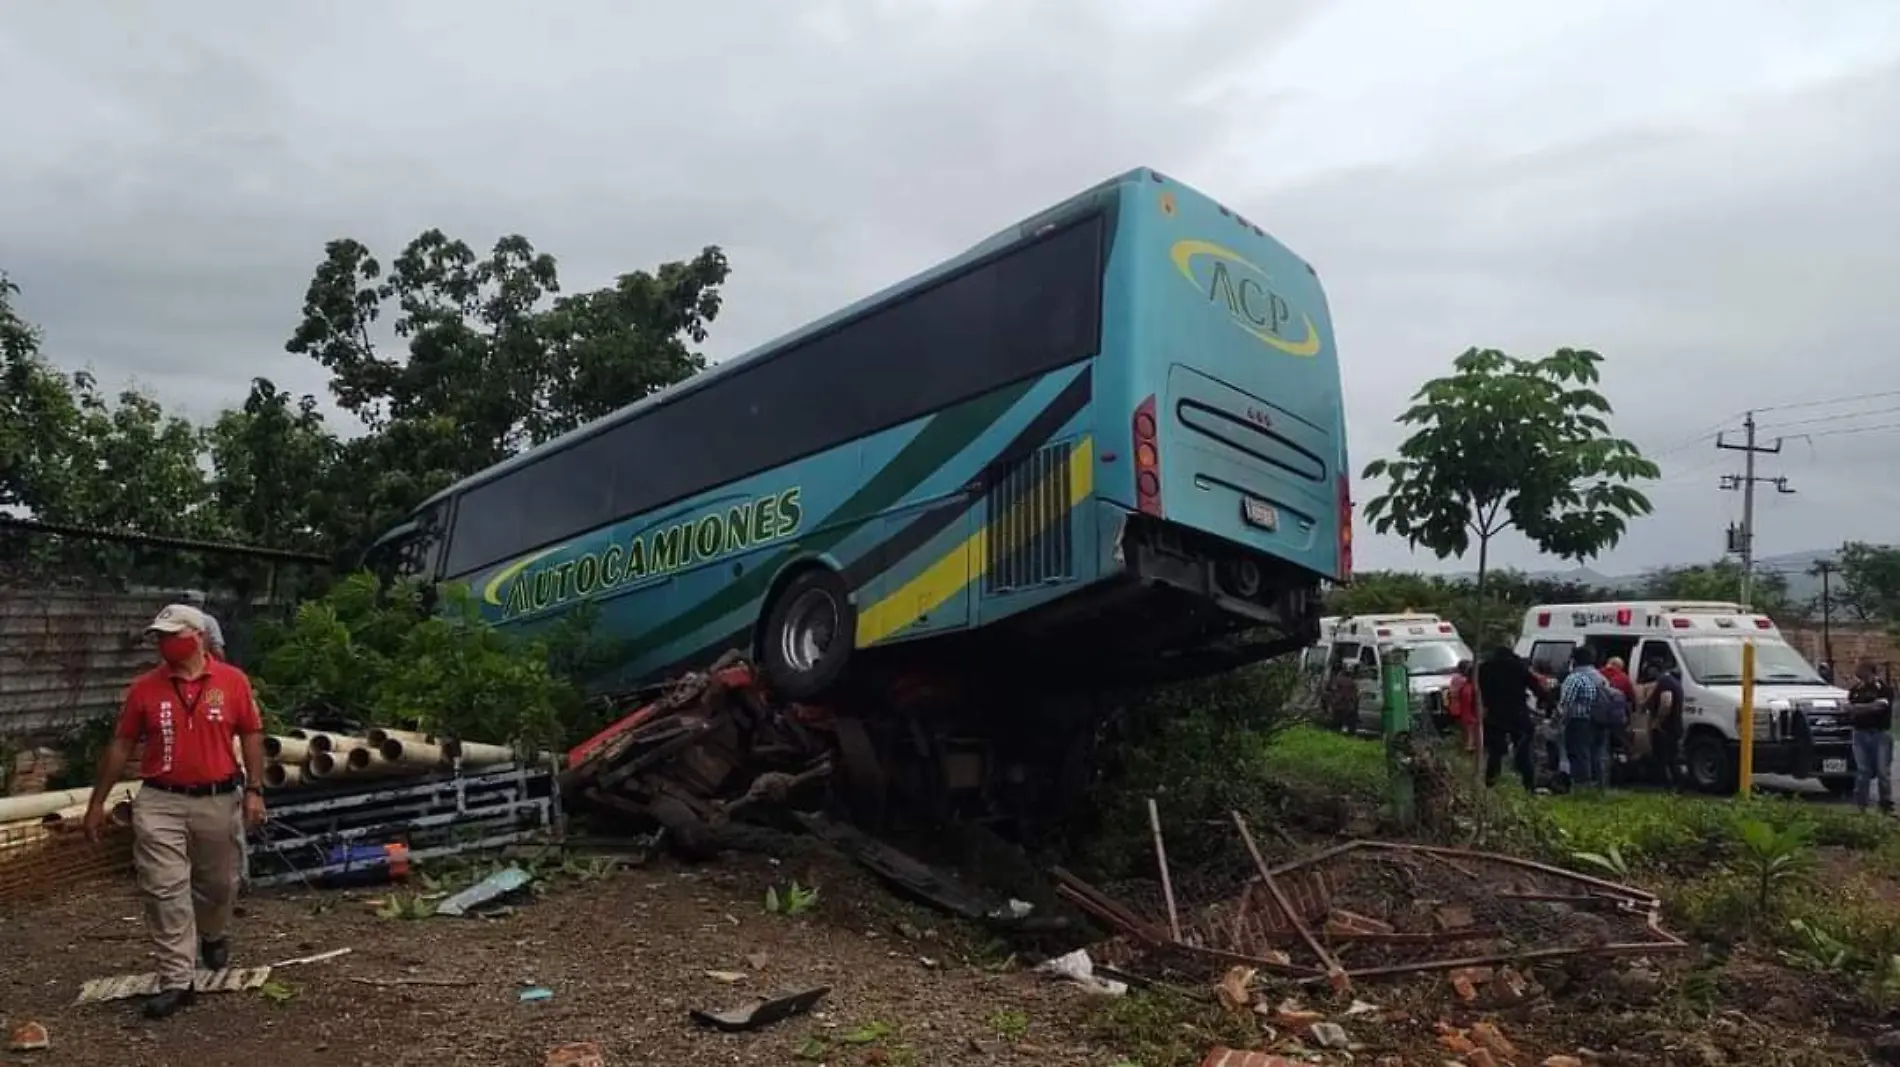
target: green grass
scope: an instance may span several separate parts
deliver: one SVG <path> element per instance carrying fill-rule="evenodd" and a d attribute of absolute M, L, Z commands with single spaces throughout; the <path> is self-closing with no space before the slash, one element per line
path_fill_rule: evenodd
<path fill-rule="evenodd" d="M 1744 799 L 1652 790 L 1614 790 L 1531 797 L 1506 782 L 1496 793 L 1508 840 L 1528 845 L 1562 861 L 1577 852 L 1604 853 L 1615 847 L 1632 869 L 1680 870 L 1701 868 L 1721 858 L 1736 840 L 1736 823 L 1756 819 L 1781 828 L 1803 822 L 1812 828 L 1814 844 L 1876 853 L 1873 862 L 1900 873 L 1900 829 L 1893 820 L 1863 815 L 1843 805 L 1818 803 L 1806 798 L 1760 794 Z M 1387 771 L 1383 746 L 1370 739 L 1349 737 L 1302 724 L 1278 733 L 1266 745 L 1260 759 L 1269 777 L 1291 788 L 1346 795 L 1376 803 L 1385 793 Z"/>
<path fill-rule="evenodd" d="M 1275 735 L 1263 751 L 1261 758 L 1265 773 L 1274 780 L 1295 787 L 1347 793 L 1358 799 L 1377 801 L 1385 795 L 1387 770 L 1384 749 L 1379 743 L 1362 738 L 1349 737 L 1316 727 L 1300 725 L 1291 727 Z"/>

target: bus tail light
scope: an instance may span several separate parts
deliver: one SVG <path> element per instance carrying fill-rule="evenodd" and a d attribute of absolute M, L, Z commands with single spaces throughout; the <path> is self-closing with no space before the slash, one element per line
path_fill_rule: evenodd
<path fill-rule="evenodd" d="M 1770 619 L 1763 617 L 1758 617 L 1753 620 L 1756 628 L 1762 630 L 1768 630 L 1773 628 L 1773 624 Z"/>
<path fill-rule="evenodd" d="M 1162 515 L 1161 490 L 1155 405 L 1155 398 L 1151 395 L 1138 405 L 1133 420 L 1133 442 L 1137 506 L 1141 512 L 1158 517 Z"/>
<path fill-rule="evenodd" d="M 1353 572 L 1353 523 L 1354 517 L 1349 478 L 1344 472 L 1336 478 L 1338 515 L 1338 578 L 1343 582 L 1349 582 Z"/>
<path fill-rule="evenodd" d="M 1670 621 L 1673 628 L 1680 629 L 1686 629 L 1691 628 L 1693 624 L 1689 619 L 1682 617 L 1672 617 Z"/>

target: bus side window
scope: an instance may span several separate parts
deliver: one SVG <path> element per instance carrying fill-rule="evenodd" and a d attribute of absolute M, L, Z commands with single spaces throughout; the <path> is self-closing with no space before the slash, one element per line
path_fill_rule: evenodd
<path fill-rule="evenodd" d="M 1533 669 L 1547 677 L 1560 678 L 1568 673 L 1572 654 L 1575 646 L 1573 642 L 1566 640 L 1537 641 L 1532 647 L 1530 657 L 1530 664 Z"/>
<path fill-rule="evenodd" d="M 1359 653 L 1359 646 L 1354 643 L 1346 642 L 1334 645 L 1327 668 L 1329 674 L 1335 672 L 1341 664 L 1351 665 L 1356 663 Z"/>

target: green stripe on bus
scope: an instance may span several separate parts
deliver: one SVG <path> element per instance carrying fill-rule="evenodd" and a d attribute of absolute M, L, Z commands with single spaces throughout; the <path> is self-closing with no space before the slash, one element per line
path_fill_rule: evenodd
<path fill-rule="evenodd" d="M 938 414 L 873 477 L 817 525 L 815 532 L 799 540 L 794 551 L 781 552 L 680 614 L 656 626 L 629 643 L 628 659 L 637 660 L 678 637 L 707 625 L 763 596 L 774 576 L 798 555 L 815 554 L 829 550 L 849 535 L 857 524 L 890 508 L 1002 418 L 1039 379 L 1030 379 L 985 395 Z"/>

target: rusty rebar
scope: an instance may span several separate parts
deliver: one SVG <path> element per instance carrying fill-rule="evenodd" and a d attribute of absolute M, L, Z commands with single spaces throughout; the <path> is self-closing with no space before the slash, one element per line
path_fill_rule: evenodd
<path fill-rule="evenodd" d="M 1177 942 L 1183 940 L 1177 905 L 1171 879 L 1157 803 L 1151 796 L 1147 801 L 1147 809 L 1152 833 L 1157 866 L 1172 937 Z"/>
<path fill-rule="evenodd" d="M 1329 980 L 1337 991 L 1344 991 L 1351 983 L 1336 957 L 1319 941 L 1303 918 L 1297 913 L 1265 859 L 1240 812 L 1235 810 L 1230 815 L 1267 888 L 1287 918 L 1324 967 Z"/>

